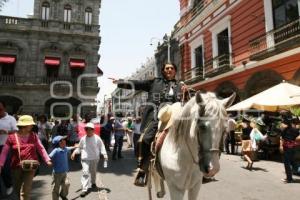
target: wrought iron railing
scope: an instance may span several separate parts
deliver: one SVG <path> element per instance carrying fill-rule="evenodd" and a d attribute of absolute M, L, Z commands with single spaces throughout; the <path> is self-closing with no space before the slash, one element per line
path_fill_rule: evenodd
<path fill-rule="evenodd" d="M 192 82 L 200 81 L 205 79 L 206 78 L 216 76 L 220 74 L 224 73 L 233 69 L 232 62 L 231 63 L 232 54 L 227 53 L 229 54 L 223 54 L 219 56 L 213 58 L 205 62 L 204 66 L 204 70 L 202 67 L 196 67 L 189 70 L 184 73 L 184 77 L 185 81 Z"/>
<path fill-rule="evenodd" d="M 1 85 L 11 85 L 16 83 L 16 77 L 12 75 L 2 75 L 4 76 L 0 76 L 0 81 Z"/>
<path fill-rule="evenodd" d="M 295 47 L 300 45 L 300 20 L 298 19 L 277 29 L 270 31 L 265 34 L 254 39 L 249 41 L 250 53 L 250 59 L 255 60 L 257 60 L 262 59 L 287 50 L 290 49 L 295 48 Z"/>
<path fill-rule="evenodd" d="M 189 70 L 184 73 L 184 79 L 190 82 L 192 82 L 202 80 L 204 79 L 204 70 L 203 66 L 197 66 L 199 67 L 195 67 Z"/>
<path fill-rule="evenodd" d="M 223 54 L 219 56 L 215 57 L 210 60 L 209 60 L 206 62 L 205 63 L 204 77 L 212 77 L 220 74 L 230 70 L 232 69 L 231 60 L 232 54 L 228 54 Z"/>
<path fill-rule="evenodd" d="M 192 17 L 195 17 L 196 16 L 204 10 L 204 8 L 209 4 L 207 3 L 203 0 L 203 1 L 198 2 L 190 12 Z M 210 4 L 212 2 L 211 0 Z"/>
<path fill-rule="evenodd" d="M 70 83 L 74 86 L 78 86 L 76 85 L 79 84 L 78 78 L 73 78 L 69 76 L 62 76 L 58 77 L 43 77 L 42 80 L 42 84 L 46 84 L 49 85 L 54 82 L 65 81 Z M 82 78 L 80 83 L 81 85 L 81 87 L 93 87 L 98 88 L 96 79 L 86 78 Z"/>

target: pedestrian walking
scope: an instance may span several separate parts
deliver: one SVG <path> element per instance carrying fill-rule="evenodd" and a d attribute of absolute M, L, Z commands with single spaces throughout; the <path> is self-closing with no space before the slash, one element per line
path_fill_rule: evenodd
<path fill-rule="evenodd" d="M 107 154 L 105 147 L 100 137 L 94 133 L 94 128 L 95 130 L 94 124 L 89 122 L 90 123 L 87 123 L 85 127 L 86 135 L 81 138 L 79 143 L 78 148 L 75 149 L 70 158 L 74 161 L 75 155 L 81 153 L 82 175 L 81 179 L 82 191 L 80 195 L 81 197 L 85 197 L 87 195 L 90 188 L 94 189 L 97 188 L 96 182 L 96 178 L 97 166 L 99 161 L 100 155 L 101 153 L 104 157 L 105 161 L 109 160 L 108 159 Z"/>
<path fill-rule="evenodd" d="M 236 144 L 235 136 L 235 129 L 237 124 L 235 120 L 232 118 L 232 114 L 228 114 L 227 129 L 227 131 L 225 141 L 225 145 L 226 153 L 229 154 L 234 154 L 235 152 L 235 142 Z M 231 153 L 229 150 L 229 143 L 231 146 Z"/>
<path fill-rule="evenodd" d="M 133 124 L 132 117 L 127 117 L 127 123 L 125 123 L 127 142 L 128 144 L 127 148 L 132 148 L 133 146 Z"/>
<path fill-rule="evenodd" d="M 139 117 L 137 117 L 134 122 L 133 125 L 133 133 L 134 131 L 133 137 L 134 149 L 134 153 L 136 157 L 138 156 L 137 145 L 139 139 L 141 135 L 141 129 L 140 131 L 141 125 L 141 118 Z"/>
<path fill-rule="evenodd" d="M 67 196 L 69 191 L 70 182 L 69 182 L 67 174 L 69 170 L 68 157 L 68 155 L 72 149 L 76 148 L 74 147 L 66 147 L 66 140 L 67 136 L 55 136 L 52 141 L 53 146 L 54 144 L 54 148 L 52 151 L 49 155 L 53 164 L 52 185 L 52 200 L 58 200 L 60 196 L 63 200 L 67 200 Z"/>
<path fill-rule="evenodd" d="M 123 141 L 125 133 L 126 128 L 123 125 L 121 121 L 122 115 L 121 113 L 117 113 L 114 125 L 114 135 L 115 141 L 112 155 L 112 159 L 115 160 L 116 160 L 118 156 L 119 160 L 121 158 L 123 158 L 122 153 Z"/>
<path fill-rule="evenodd" d="M 0 173 L 6 159 L 6 157 L 9 151 L 13 152 L 10 165 L 12 170 L 12 173 L 14 189 L 20 199 L 21 200 L 30 200 L 30 195 L 34 176 L 39 164 L 38 159 L 38 153 L 42 158 L 46 162 L 48 166 L 52 165 L 51 161 L 45 149 L 36 134 L 32 132 L 32 127 L 35 123 L 33 120 L 32 116 L 26 115 L 22 115 L 19 119 L 17 123 L 18 131 L 14 133 L 9 135 L 1 153 L 0 158 Z"/>
<path fill-rule="evenodd" d="M 104 143 L 106 151 L 109 152 L 110 152 L 111 136 L 113 130 L 113 126 L 115 118 L 114 117 L 106 116 L 108 117 L 108 121 L 106 123 L 103 127 L 101 131 L 101 135 L 100 136 Z"/>
<path fill-rule="evenodd" d="M 296 140 L 299 135 L 299 131 L 297 128 L 293 127 L 293 119 L 286 118 L 288 117 L 284 118 L 280 126 L 280 127 L 282 131 L 281 135 L 283 154 L 283 159 L 286 176 L 287 177 L 281 180 L 285 183 L 291 183 L 293 182 L 292 171 L 292 167 L 294 163 L 294 155 L 295 157 L 297 143 Z"/>
<path fill-rule="evenodd" d="M 49 145 L 49 140 L 52 127 L 51 127 L 50 123 L 47 122 L 47 118 L 46 115 L 42 115 L 38 117 L 38 121 L 37 125 L 38 131 L 38 136 L 41 141 L 43 145 L 46 150 L 47 151 L 48 151 Z"/>
<path fill-rule="evenodd" d="M 75 113 L 72 117 L 72 119 L 69 123 L 67 128 L 68 130 L 67 145 L 69 146 L 73 146 L 74 144 L 79 142 L 78 131 L 78 118 L 76 114 Z"/>
<path fill-rule="evenodd" d="M 253 164 L 253 162 L 256 156 L 256 153 L 259 147 L 260 142 L 266 140 L 267 136 L 268 135 L 263 135 L 260 131 L 258 126 L 258 122 L 256 119 L 252 118 L 250 123 L 250 127 L 252 128 L 250 135 L 250 140 L 243 140 L 242 143 L 242 149 L 244 157 L 248 163 L 246 168 L 250 170 L 252 170 Z"/>
<path fill-rule="evenodd" d="M 5 102 L 1 101 L 0 102 L 0 154 L 5 144 L 9 133 L 17 131 L 16 121 L 14 117 L 10 115 L 6 112 L 6 106 Z M 6 188 L 1 189 L 6 190 L 6 194 L 9 195 L 11 194 L 13 190 L 12 183 L 11 172 L 9 164 L 10 162 L 11 156 L 9 152 L 2 170 L 1 177 Z"/>

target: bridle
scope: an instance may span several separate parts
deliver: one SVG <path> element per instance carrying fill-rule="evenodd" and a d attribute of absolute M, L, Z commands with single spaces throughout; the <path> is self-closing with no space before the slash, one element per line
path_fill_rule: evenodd
<path fill-rule="evenodd" d="M 200 157 L 200 155 L 198 159 L 195 158 L 190 147 L 190 145 L 188 145 L 187 141 L 187 137 L 185 137 L 185 142 L 188 149 L 190 153 L 194 164 L 199 165 Z M 208 153 L 219 153 L 220 155 L 220 151 L 221 152 L 219 148 L 210 148 L 209 150 L 201 151 L 201 153 L 207 154 Z M 200 149 L 202 145 L 201 146 L 200 137 L 198 133 L 197 137 L 197 141 L 198 147 Z M 199 152 L 198 155 L 200 152 L 200 150 Z"/>

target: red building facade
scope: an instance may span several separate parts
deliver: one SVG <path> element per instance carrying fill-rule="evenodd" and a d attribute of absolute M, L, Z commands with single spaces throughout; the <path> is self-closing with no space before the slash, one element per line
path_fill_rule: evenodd
<path fill-rule="evenodd" d="M 283 81 L 281 80 L 285 80 L 300 85 L 300 28 L 299 19 L 300 1 L 296 0 L 186 0 L 180 0 L 180 19 L 176 25 L 173 37 L 177 38 L 179 42 L 181 54 L 181 75 L 184 80 L 193 87 L 198 90 L 214 91 L 220 96 L 228 96 L 232 91 L 236 91 L 240 99 L 244 99 Z"/>

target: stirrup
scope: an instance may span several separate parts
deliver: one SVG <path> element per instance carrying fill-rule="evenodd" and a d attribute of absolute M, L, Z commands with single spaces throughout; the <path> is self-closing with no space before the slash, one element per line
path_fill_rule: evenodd
<path fill-rule="evenodd" d="M 140 169 L 139 169 L 137 173 L 134 181 L 134 185 L 140 187 L 145 187 L 147 184 L 147 175 L 144 170 Z"/>

